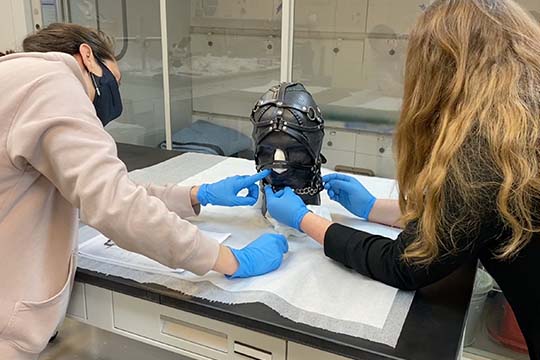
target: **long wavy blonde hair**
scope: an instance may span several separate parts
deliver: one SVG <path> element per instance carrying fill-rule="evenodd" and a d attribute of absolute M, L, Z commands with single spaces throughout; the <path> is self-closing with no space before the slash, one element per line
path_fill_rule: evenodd
<path fill-rule="evenodd" d="M 497 215 L 512 236 L 497 249 L 496 257 L 502 260 L 514 257 L 530 241 L 533 234 L 540 231 L 535 206 L 540 206 L 540 27 L 530 15 L 512 0 L 440 0 L 434 2 L 419 19 L 410 35 L 406 67 L 403 108 L 396 133 L 397 177 L 400 190 L 399 200 L 404 222 L 418 221 L 416 240 L 405 249 L 404 260 L 425 266 L 436 259 L 442 248 L 453 252 L 464 244 L 457 244 L 450 234 L 457 221 L 470 227 L 478 226 L 480 219 L 470 214 L 478 214 L 478 206 L 490 206 L 478 201 L 488 192 L 492 192 Z M 445 210 L 451 202 L 459 205 L 461 218 L 448 217 Z"/>

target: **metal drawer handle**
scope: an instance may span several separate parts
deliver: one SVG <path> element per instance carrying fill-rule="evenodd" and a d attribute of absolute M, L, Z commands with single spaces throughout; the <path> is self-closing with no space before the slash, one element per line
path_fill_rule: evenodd
<path fill-rule="evenodd" d="M 166 336 L 185 341 L 225 353 L 228 353 L 228 342 L 227 335 L 222 333 L 193 324 L 185 322 L 162 315 L 160 316 L 161 324 L 161 334 Z"/>
<path fill-rule="evenodd" d="M 234 353 L 244 356 L 251 359 L 260 360 L 272 360 L 272 353 L 262 350 L 254 348 L 253 347 L 236 342 L 234 342 L 234 348 L 233 346 Z"/>
<path fill-rule="evenodd" d="M 347 166 L 342 165 L 338 165 L 335 167 L 335 171 L 342 172 L 344 172 L 358 175 L 371 176 L 375 176 L 375 174 L 373 170 L 364 168 Z"/>

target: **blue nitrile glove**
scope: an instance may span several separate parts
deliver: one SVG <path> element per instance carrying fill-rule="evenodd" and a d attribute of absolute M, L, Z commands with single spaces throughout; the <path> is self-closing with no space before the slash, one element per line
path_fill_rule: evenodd
<path fill-rule="evenodd" d="M 287 187 L 274 193 L 270 185 L 266 185 L 265 190 L 267 209 L 271 216 L 278 221 L 295 229 L 301 231 L 300 226 L 303 218 L 309 211 L 301 198 L 289 187 Z"/>
<path fill-rule="evenodd" d="M 213 184 L 204 184 L 200 186 L 197 194 L 197 198 L 201 205 L 206 206 L 207 204 L 225 206 L 252 206 L 257 202 L 259 194 L 259 186 L 255 183 L 271 174 L 271 170 L 268 169 L 254 175 L 248 176 L 238 176 L 229 177 Z M 238 196 L 238 193 L 244 189 L 248 189 L 248 194 L 245 196 Z"/>
<path fill-rule="evenodd" d="M 349 211 L 355 215 L 362 218 L 367 219 L 375 203 L 376 199 L 357 179 L 346 175 L 335 173 L 323 176 L 324 187 L 327 191 L 330 198 L 339 203 Z"/>
<path fill-rule="evenodd" d="M 288 252 L 288 244 L 286 239 L 283 235 L 275 234 L 264 234 L 242 249 L 230 249 L 237 260 L 239 265 L 237 271 L 232 275 L 226 278 L 243 278 L 261 275 L 276 270 L 281 265 L 284 254 Z"/>

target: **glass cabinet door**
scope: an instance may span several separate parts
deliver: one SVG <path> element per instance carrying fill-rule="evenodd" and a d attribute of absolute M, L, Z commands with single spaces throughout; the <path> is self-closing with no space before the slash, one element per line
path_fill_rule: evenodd
<path fill-rule="evenodd" d="M 525 342 L 509 303 L 495 282 L 486 290 L 485 285 L 486 279 L 490 282 L 491 278 L 480 269 L 475 282 L 475 287 L 470 305 L 464 344 L 464 359 L 524 360 L 529 358 Z M 516 0 L 527 10 L 540 22 L 540 0 Z"/>
<path fill-rule="evenodd" d="M 199 145 L 210 142 L 215 153 L 228 156 L 241 154 L 250 158 L 251 144 L 251 125 L 249 118 L 253 104 L 262 94 L 279 81 L 281 61 L 281 0 L 259 2 L 244 0 L 166 0 L 166 44 L 168 59 L 162 59 L 162 26 L 159 0 L 67 0 L 67 14 L 70 21 L 99 29 L 114 37 L 119 64 L 123 74 L 121 90 L 125 110 L 122 117 L 105 127 L 117 141 L 150 146 L 165 146 L 165 112 L 170 112 L 172 140 L 177 144 L 172 148 L 185 151 L 206 151 Z M 169 84 L 165 91 L 163 77 L 165 64 Z"/>
<path fill-rule="evenodd" d="M 283 0 L 166 0 L 166 45 L 162 42 L 161 0 L 65 0 L 66 17 L 73 22 L 101 29 L 114 37 L 123 79 L 121 88 L 124 104 L 124 114 L 106 127 L 117 141 L 150 146 L 165 146 L 166 119 L 170 118 L 172 140 L 177 143 L 196 143 L 193 147 L 177 145 L 176 150 L 201 150 L 199 144 L 209 141 L 217 154 L 249 157 L 251 128 L 249 117 L 252 106 L 263 93 L 279 81 L 281 68 L 290 65 L 281 63 L 281 25 L 283 10 Z M 429 4 L 431 0 L 295 0 L 293 38 L 292 80 L 304 83 L 320 105 L 327 123 L 327 129 L 323 152 L 329 161 L 327 167 L 355 171 L 383 177 L 395 177 L 395 166 L 392 145 L 393 133 L 400 114 L 408 33 L 417 18 Z M 540 0 L 519 0 L 534 16 L 540 20 Z M 164 70 L 168 85 L 164 91 Z M 168 55 L 163 60 L 164 44 Z"/>
<path fill-rule="evenodd" d="M 329 129 L 325 143 L 324 154 L 329 160 L 329 167 L 347 166 L 377 176 L 392 177 L 396 174 L 392 151 L 392 134 L 399 116 L 402 100 L 403 77 L 407 43 L 407 35 L 416 18 L 426 6 L 426 0 L 296 0 L 295 9 L 293 80 L 305 83 L 320 105 Z"/>
<path fill-rule="evenodd" d="M 159 0 L 109 0 L 105 1 L 69 0 L 67 6 L 68 19 L 72 22 L 102 30 L 115 39 L 116 53 L 122 73 L 121 93 L 124 109 L 122 116 L 106 126 L 106 130 L 119 142 L 156 147 L 165 139 L 164 103 L 161 34 Z"/>
<path fill-rule="evenodd" d="M 279 80 L 281 47 L 280 33 L 281 23 L 281 1 L 215 0 L 195 0 L 189 1 L 167 0 L 167 21 L 169 57 L 168 61 L 171 98 L 171 113 L 173 148 L 184 151 L 205 151 L 227 156 L 235 155 L 251 157 L 251 123 L 249 119 L 253 105 L 260 96 Z"/>
<path fill-rule="evenodd" d="M 526 344 L 514 314 L 508 302 L 498 286 L 484 269 L 479 269 L 476 276 L 474 289 L 467 317 L 467 325 L 464 340 L 464 359 L 522 360 L 529 359 Z"/>
<path fill-rule="evenodd" d="M 324 143 L 324 154 L 329 159 L 328 167 L 353 171 L 362 171 L 367 174 L 385 177 L 395 177 L 395 167 L 392 149 L 392 138 L 401 108 L 408 34 L 418 17 L 432 1 L 428 0 L 295 0 L 293 64 L 293 80 L 303 82 L 312 93 L 321 108 L 327 124 L 327 138 Z M 527 9 L 540 21 L 540 0 L 517 0 Z"/>

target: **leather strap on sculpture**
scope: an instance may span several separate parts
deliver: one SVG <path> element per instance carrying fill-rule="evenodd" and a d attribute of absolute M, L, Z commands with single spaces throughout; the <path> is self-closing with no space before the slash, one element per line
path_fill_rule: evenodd
<path fill-rule="evenodd" d="M 276 191 L 289 185 L 308 204 L 318 205 L 320 201 L 319 193 L 323 188 L 320 170 L 321 164 L 327 162 L 321 154 L 322 143 L 324 135 L 324 121 L 321 111 L 310 94 L 301 83 L 282 83 L 273 87 L 261 97 L 254 107 L 251 114 L 251 120 L 253 124 L 253 139 L 255 143 L 255 159 L 258 171 L 266 169 L 273 169 L 272 174 L 262 181 L 262 186 L 269 184 Z"/>

